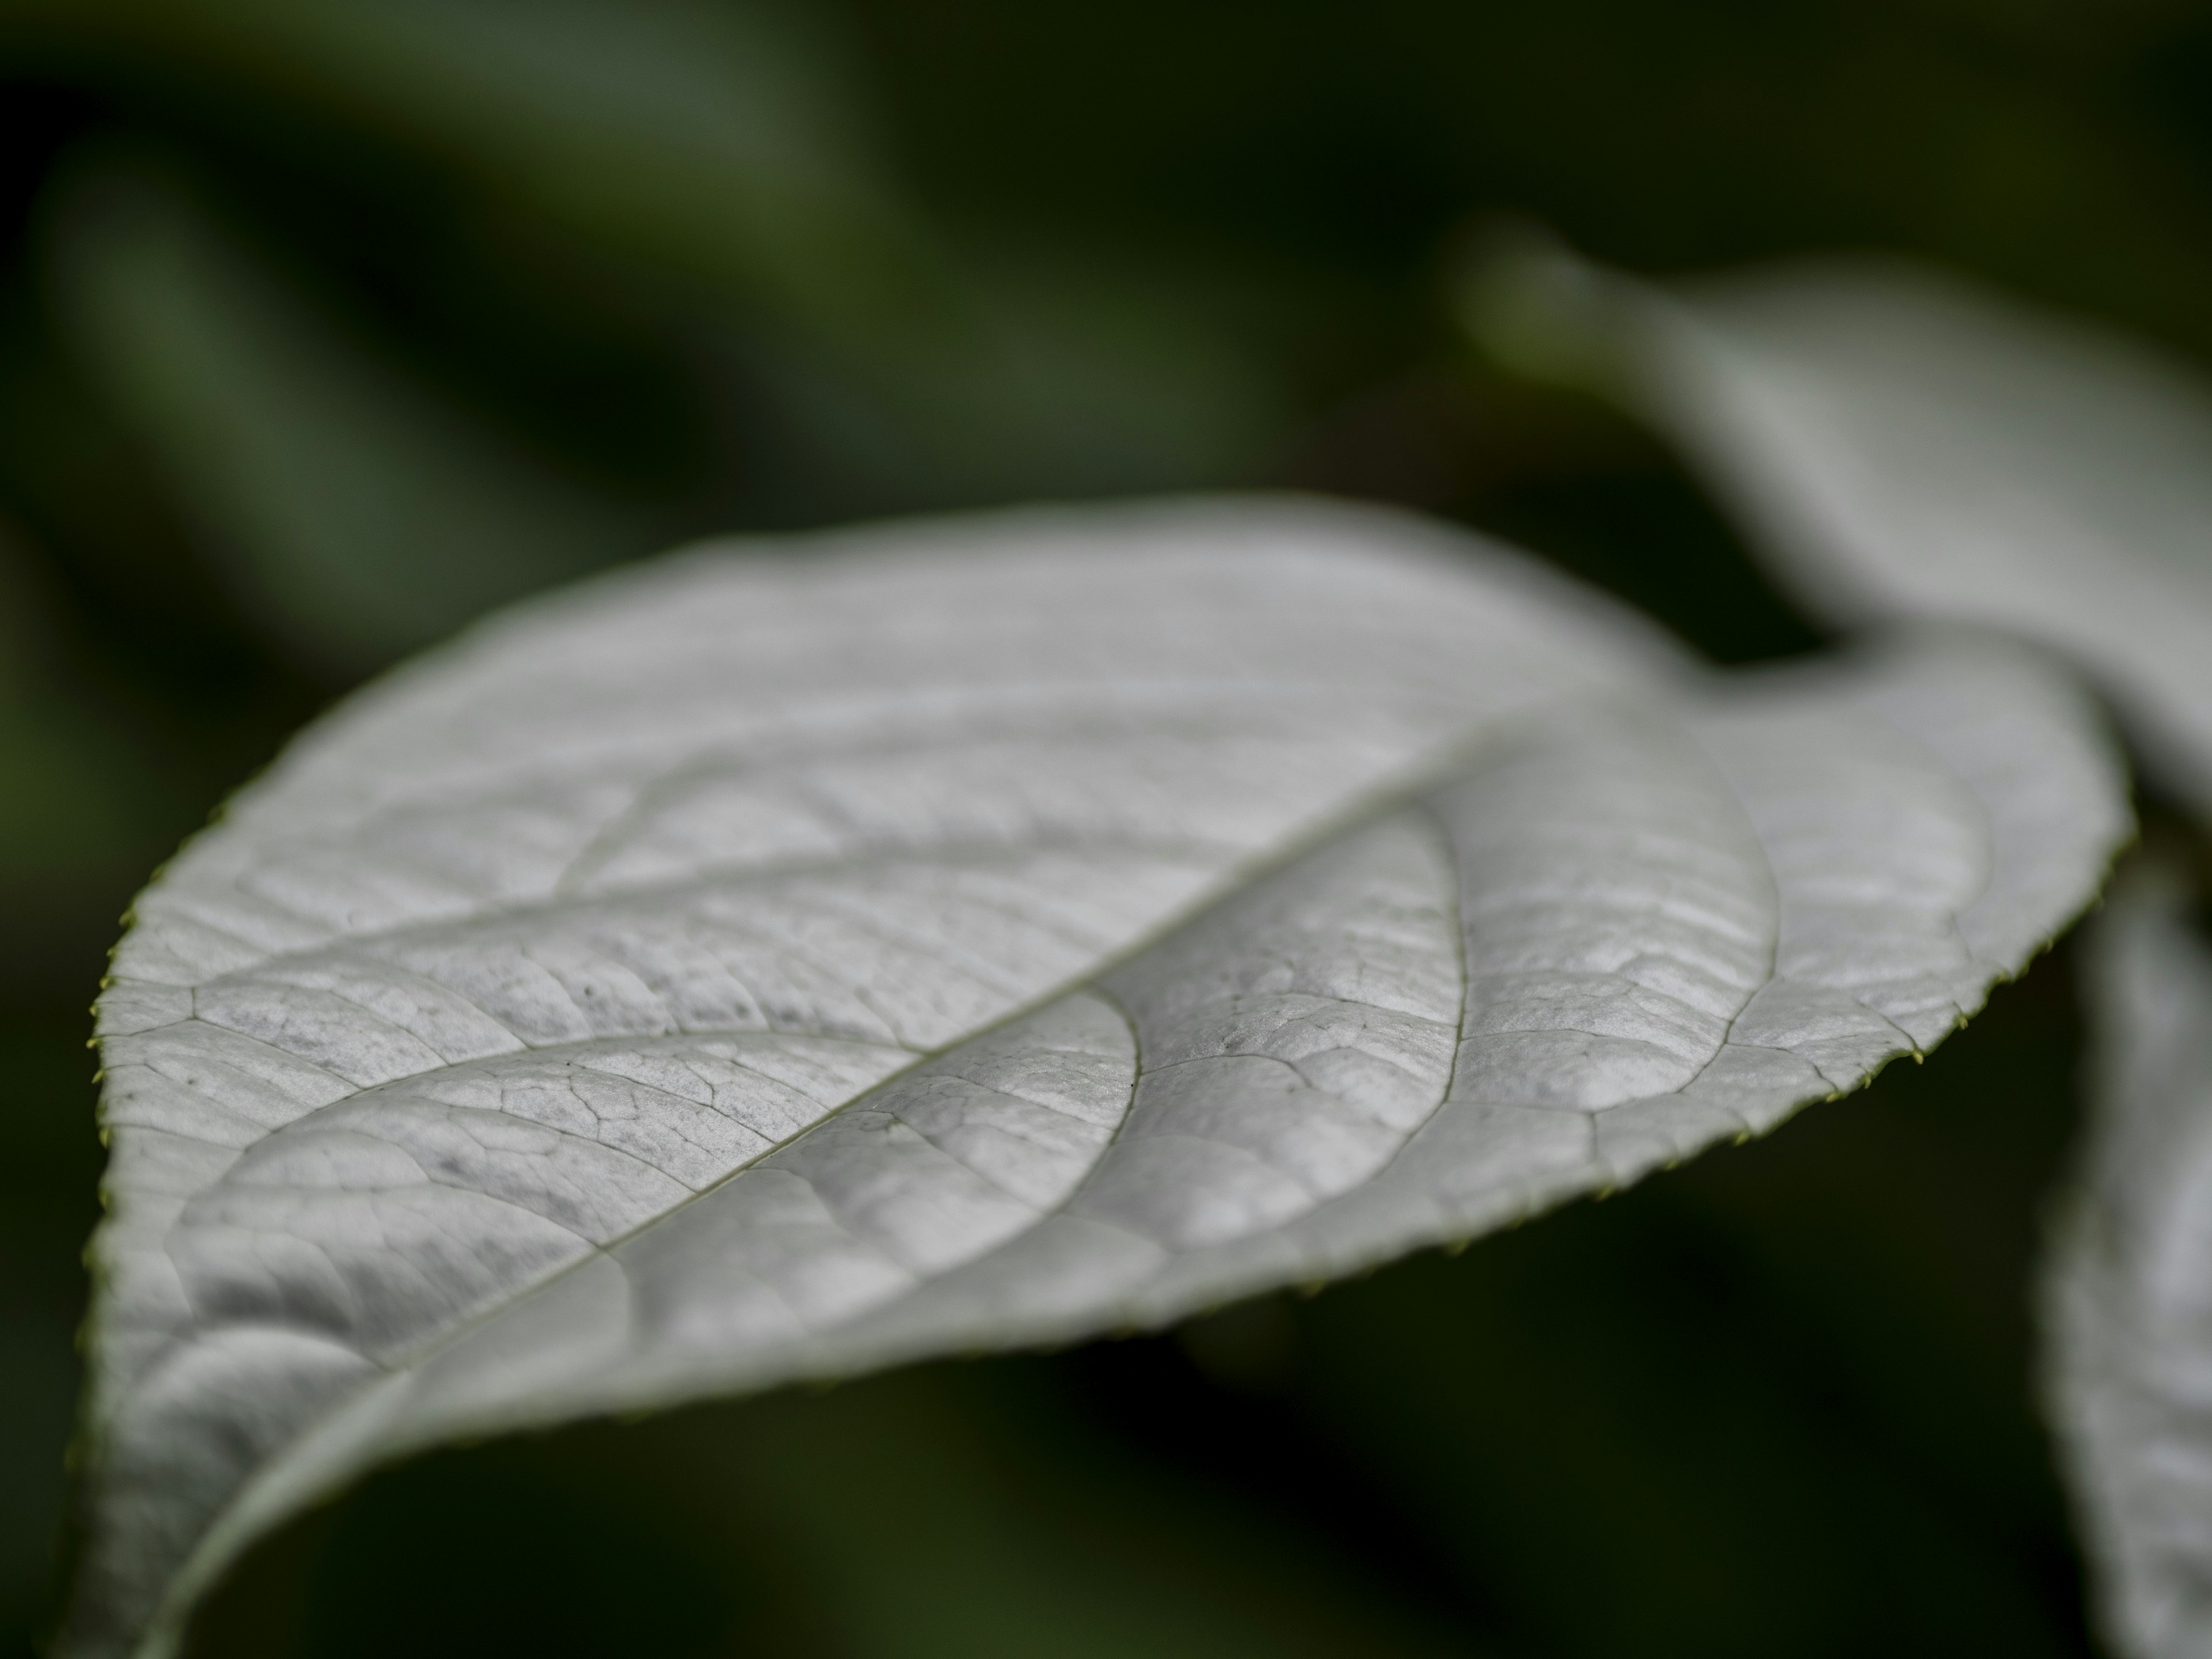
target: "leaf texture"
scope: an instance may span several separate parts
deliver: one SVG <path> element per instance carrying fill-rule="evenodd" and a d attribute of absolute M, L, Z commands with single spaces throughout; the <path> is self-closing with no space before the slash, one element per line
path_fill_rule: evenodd
<path fill-rule="evenodd" d="M 2184 1659 L 2212 1648 L 2212 1288 L 2203 1266 L 2212 1256 L 2212 950 L 2193 922 L 2194 896 L 2177 870 L 2154 864 L 2131 869 L 2091 933 L 2088 985 L 2094 1017 L 2093 1119 L 2078 1188 L 2054 1231 L 2044 1293 L 2051 1407 L 2098 1572 L 2102 1622 L 2116 1651 L 2145 1659 Z"/>
<path fill-rule="evenodd" d="M 945 521 L 854 535 L 801 562 L 708 550 L 517 611 L 370 691 L 303 739 L 142 898 L 100 1012 L 113 1158 L 94 1353 L 94 1541 L 71 1636 L 76 1652 L 167 1651 L 196 1595 L 252 1540 L 372 1465 L 446 1439 L 966 1352 L 1153 1325 L 1261 1288 L 1325 1279 L 1486 1230 L 1771 1124 L 1941 1039 L 2086 901 L 2128 823 L 2115 758 L 2077 692 L 2033 653 L 1972 635 L 1922 639 L 1856 665 L 1711 682 L 1627 621 L 1497 551 L 1397 517 L 1302 502 L 1217 501 Z"/>
<path fill-rule="evenodd" d="M 1790 266 L 1657 290 L 1553 253 L 1523 272 L 1523 356 L 1605 384 L 1670 434 L 1747 523 L 1753 546 L 1814 609 L 1839 622 L 1940 617 L 2000 626 L 2065 650 L 2111 690 L 2165 782 L 2212 811 L 2212 386 L 2172 360 L 2123 337 L 1901 262 L 1867 260 Z"/>

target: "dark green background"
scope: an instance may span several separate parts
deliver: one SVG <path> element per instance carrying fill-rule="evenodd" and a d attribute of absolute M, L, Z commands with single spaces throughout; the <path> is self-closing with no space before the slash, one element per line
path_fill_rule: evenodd
<path fill-rule="evenodd" d="M 295 725 L 363 676 L 501 599 L 692 534 L 1039 496 L 1279 483 L 1407 501 L 1510 535 L 1628 596 L 1728 661 L 1815 643 L 1660 450 L 1599 408 L 1501 378 L 1454 338 L 1451 283 L 1484 228 L 1517 215 L 1629 267 L 1665 272 L 1837 246 L 1912 250 L 2205 355 L 2212 331 L 2212 13 L 2155 0 L 1547 0 L 1543 3 L 893 0 L 786 6 L 586 0 L 0 0 L 0 1648 L 23 1652 L 51 1613 L 96 1148 L 82 1011 L 132 888 Z M 2063 951 L 1923 1067 L 1616 1200 L 1319 1296 L 1232 1309 L 1173 1335 L 974 1364 L 446 1455 L 386 1477 L 262 1551 L 203 1623 L 207 1654 L 1388 1655 L 2081 1654 L 2081 1573 L 2033 1412 L 2027 1285 L 2039 1213 L 2069 1133 L 2075 1024 Z"/>

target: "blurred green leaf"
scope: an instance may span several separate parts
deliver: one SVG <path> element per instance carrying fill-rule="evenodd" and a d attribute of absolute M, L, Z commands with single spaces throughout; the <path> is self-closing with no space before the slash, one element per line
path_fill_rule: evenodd
<path fill-rule="evenodd" d="M 2212 15 L 2203 5 L 1695 1 L 1177 6 L 1161 0 L 678 0 L 0 1 L 0 195 L 20 211 L 68 137 L 90 131 L 158 143 L 221 205 L 219 236 L 374 375 L 569 477 L 586 501 L 635 489 L 671 502 L 672 529 L 808 526 L 918 506 L 1256 477 L 1443 508 L 1541 550 L 1734 661 L 1802 649 L 1809 636 L 1755 581 L 1741 544 L 1658 448 L 1545 428 L 1526 381 L 1495 406 L 1423 413 L 1395 392 L 1425 377 L 1464 388 L 1432 269 L 1455 227 L 1506 208 L 1542 216 L 1611 259 L 1668 271 L 1837 246 L 1897 246 L 2201 349 L 2212 343 Z M 1556 1304 L 1609 1305 L 1620 1255 L 1687 1266 L 1636 1279 L 1636 1297 L 1683 1304 L 1591 1363 L 1608 1454 L 1688 1489 L 1651 1526 L 1697 1535 L 1688 1582 L 1630 1578 L 1642 1537 L 1606 1501 L 1650 1474 L 1583 1481 L 1576 1443 L 1537 1445 L 1518 1505 L 1456 1559 L 1516 1608 L 1540 1598 L 1517 1564 L 1532 1533 L 1560 1539 L 1559 1619 L 1602 1651 L 1661 1651 L 1642 1592 L 1698 1653 L 1805 1635 L 1762 1593 L 1707 1594 L 1720 1540 L 1824 1540 L 1826 1578 L 1786 1553 L 1774 1577 L 1871 1648 L 1991 1646 L 2013 1613 L 1974 1625 L 1975 1572 L 1942 1565 L 2014 1540 L 2014 1515 L 2033 1509 L 2053 1631 L 2074 1643 L 2068 1547 L 2043 1504 L 1986 1503 L 1950 1534 L 1868 1506 L 1863 1464 L 1938 1485 L 1968 1448 L 2017 1487 L 2048 1486 L 2011 1346 L 1970 1362 L 1954 1340 L 2017 1314 L 2018 1250 L 1932 1312 L 1917 1298 L 2023 1229 L 2038 1177 L 1992 1173 L 2020 1145 L 2016 1095 L 2058 1121 L 2068 1039 L 2051 1037 L 2024 1077 L 1928 1066 L 1888 1138 L 1838 1164 L 1841 1112 L 1673 1183 L 1747 1166 L 1737 1278 L 1771 1280 L 1765 1315 L 1700 1275 L 1676 1213 L 1589 1253 L 1525 1251 L 1526 1288 L 1472 1304 L 1449 1288 L 1488 1272 L 1486 1251 L 1395 1316 L 1445 1336 L 1480 1322 L 1462 1391 L 1431 1376 L 1437 1425 L 1482 1432 L 1468 1403 L 1504 1366 L 1547 1404 L 1584 1380 L 1555 1354 Z M 12 753 L 0 993 L 35 1004 L 67 1086 L 21 1081 L 16 1114 L 80 1114 L 81 1011 L 112 916 L 143 869 L 342 679 L 386 653 L 287 623 L 175 471 L 174 457 L 33 290 L 33 238 L 0 264 L 0 489 L 40 567 L 0 744 Z M 64 1374 L 82 1220 L 29 1218 L 93 1178 L 17 1145 L 0 1214 L 0 1324 L 37 1302 L 35 1339 L 0 1340 L 0 1395 L 30 1402 L 0 1454 L 0 1516 L 52 1513 L 52 1383 Z M 434 1568 L 546 1517 L 497 1491 L 513 1467 L 488 1455 L 378 1523 L 420 1543 L 418 1597 L 392 1604 L 372 1551 L 307 1639 L 325 1650 L 406 1646 L 471 1595 Z M 1699 1372 L 1686 1331 L 1740 1359 L 1747 1321 L 1802 1324 L 1825 1303 L 1850 1304 L 1849 1334 L 1778 1381 L 1723 1379 L 1804 1420 L 1786 1433 L 1705 1422 L 1686 1455 L 1635 1397 Z M 557 1553 L 564 1589 L 590 1579 L 599 1623 L 522 1610 L 532 1636 L 589 1650 L 680 1637 L 623 1616 L 678 1545 L 613 1474 L 576 1507 L 654 1541 L 619 1558 L 623 1580 Z M 1270 1500 L 1346 1510 L 1334 1547 L 1361 1548 L 1371 1516 L 1266 1443 Z M 1845 1442 L 1827 1416 L 1841 1378 L 1875 1370 L 1894 1407 Z M 1241 1394 L 1176 1443 L 1187 1461 L 1237 1433 L 1267 1443 Z M 1920 1121 L 1986 1093 L 1978 1133 L 1931 1160 Z M 740 1541 L 696 1565 L 700 1595 L 751 1598 Z M 508 562 L 489 539 L 452 542 L 453 587 L 512 592 L 469 568 Z M 1359 1364 L 1437 1368 L 1440 1348 L 1351 1335 Z M 1454 1526 L 1427 1511 L 1383 1535 L 1414 1555 Z M 1120 1378 L 1114 1410 L 1161 1410 L 1157 1374 Z M 1443 1460 L 1465 1506 L 1492 1448 Z M 513 1601 L 474 1634 L 492 1649 L 516 1631 Z M 1785 1145 L 1825 1174 L 1770 1181 Z M 1655 1213 L 1634 1197 L 1558 1225 Z M 1822 1272 L 1790 1277 L 1791 1254 L 1817 1234 Z"/>
<path fill-rule="evenodd" d="M 135 881 L 150 849 L 149 842 L 174 823 L 178 809 L 167 784 L 122 736 L 55 683 L 40 633 L 51 615 L 12 562 L 13 550 L 0 530 L 0 902 L 18 929 L 25 926 L 24 908 L 68 903 L 118 879 Z"/>
<path fill-rule="evenodd" d="M 1705 475 L 1780 579 L 1838 623 L 1947 617 L 2002 626 L 2073 653 L 2112 689 L 2166 784 L 2212 811 L 2212 381 L 2142 343 L 1981 289 L 1949 274 L 1893 260 L 1832 260 L 1650 286 L 1534 242 L 1482 266 L 1465 298 L 1468 325 L 1493 354 L 1532 373 L 1601 387 L 1644 415 Z"/>
<path fill-rule="evenodd" d="M 956 506 L 1032 495 L 1088 495 L 1192 488 L 1250 474 L 1292 422 L 1290 390 L 1252 313 L 1271 309 L 1231 284 L 1164 258 L 1036 249 L 975 261 L 965 292 L 969 307 L 960 327 L 926 349 L 882 358 L 859 374 L 793 340 L 725 330 L 728 359 L 769 394 L 784 429 L 767 441 L 802 452 L 795 469 L 755 468 L 755 499 L 777 520 L 818 519 L 831 491 L 873 510 Z"/>
<path fill-rule="evenodd" d="M 845 84 L 799 9 L 702 0 L 216 0 L 182 8 L 149 0 L 10 0 L 0 11 L 0 58 L 117 90 L 217 111 L 213 119 L 358 131 L 446 172 L 481 204 L 539 216 L 608 252 L 662 265 L 848 346 L 875 345 L 935 314 L 945 298 L 927 243 L 874 173 Z"/>
<path fill-rule="evenodd" d="M 208 554 L 283 643 L 317 663 L 357 672 L 441 635 L 495 604 L 649 545 L 659 528 L 652 511 L 591 488 L 451 404 L 347 332 L 159 166 L 139 155 L 106 152 L 79 157 L 51 204 L 49 256 L 55 301 L 98 385 L 161 468 Z"/>

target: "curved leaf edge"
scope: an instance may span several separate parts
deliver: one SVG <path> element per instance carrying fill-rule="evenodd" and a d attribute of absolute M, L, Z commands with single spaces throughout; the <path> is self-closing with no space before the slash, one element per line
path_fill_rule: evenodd
<path fill-rule="evenodd" d="M 1863 1091 L 1899 1060 L 1923 1062 L 1948 1031 L 1921 1047 L 1900 1042 L 1845 1088 L 1808 1091 L 1758 1123 L 1703 1142 L 1680 1153 L 1614 1167 L 1601 1185 L 1571 1172 L 1550 1183 L 1532 1183 L 1475 1224 L 1443 1228 L 1377 1248 L 1320 1279 L 1261 1282 L 1199 1305 L 1103 1327 L 1019 1334 L 952 1346 L 921 1335 L 907 1348 L 857 1366 L 835 1358 L 787 1365 L 757 1379 L 657 1393 L 652 1400 L 570 1408 L 556 1404 L 475 1430 L 440 1433 L 343 1468 L 333 1480 L 308 1487 L 271 1490 L 258 1475 L 232 1499 L 177 1576 L 138 1653 L 139 1659 L 167 1659 L 183 1649 L 193 1615 L 250 1552 L 305 1516 L 338 1503 L 362 1480 L 445 1448 L 466 1449 L 509 1438 L 540 1438 L 593 1424 L 623 1423 L 793 1389 L 818 1389 L 919 1364 L 1062 1352 L 1097 1340 L 1133 1340 L 1285 1290 L 1310 1297 L 1339 1283 L 1356 1282 L 1417 1255 L 1458 1255 L 1480 1239 L 1520 1227 L 1579 1200 L 1603 1201 L 1695 1158 L 1765 1137 L 1814 1103 L 1834 1103 Z M 1302 836 L 1240 867 L 1221 884 L 1071 984 L 1060 985 L 981 1029 L 926 1055 L 835 1109 L 823 1123 L 860 1108 L 919 1066 L 1023 1020 L 1145 954 L 1267 875 L 1284 871 L 1357 830 L 1403 811 L 1464 771 L 1477 753 L 1512 738 L 1511 724 L 1463 750 L 1351 805 Z M 1844 675 L 1914 641 L 1977 637 L 2056 665 L 2048 649 L 1971 626 L 1901 627 L 1812 659 L 1730 672 L 1707 671 L 1688 692 L 1717 692 L 1728 683 L 1806 674 Z M 2137 836 L 2131 817 L 2107 844 L 2094 884 L 2076 905 L 2037 939 L 2016 968 L 1995 972 L 1950 1029 L 1961 1030 L 1999 988 L 2024 976 L 2087 914 L 2102 907 L 2104 885 Z M 2078 699 L 2090 725 L 2110 736 L 2101 709 L 2083 692 Z"/>

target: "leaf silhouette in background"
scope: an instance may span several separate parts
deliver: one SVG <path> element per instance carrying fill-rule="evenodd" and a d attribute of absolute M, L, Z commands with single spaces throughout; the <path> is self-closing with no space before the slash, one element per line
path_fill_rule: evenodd
<path fill-rule="evenodd" d="M 52 286 L 77 349 L 185 507 L 212 560 L 276 637 L 317 665 L 351 676 L 428 643 L 495 605 L 651 547 L 667 532 L 645 507 L 592 487 L 453 407 L 347 336 L 193 200 L 188 189 L 147 158 L 114 153 L 80 157 L 52 202 Z"/>
<path fill-rule="evenodd" d="M 2107 329 L 2032 307 L 1934 270 L 1892 260 L 1810 262 L 1662 287 L 1644 284 L 1540 245 L 1509 253 L 1476 279 L 1467 308 L 1475 334 L 1510 362 L 1605 390 L 1650 419 L 1735 512 L 1778 575 L 1821 613 L 1844 623 L 1935 616 L 1998 625 L 2066 650 L 2112 690 L 2164 783 L 2212 812 L 2212 385 L 2172 360 Z"/>
<path fill-rule="evenodd" d="M 38 963 L 70 939 L 73 913 L 94 902 L 110 914 L 173 835 L 190 806 L 137 745 L 79 699 L 53 659 L 54 611 L 40 583 L 18 563 L 14 534 L 0 527 L 0 921 L 10 951 L 0 970 L 0 1000 L 18 1001 L 38 982 Z M 39 1295 L 45 1287 L 26 1273 L 0 1285 L 0 1456 L 18 1472 L 0 1484 L 0 1620 L 36 1606 L 51 1567 L 47 1540 L 65 1504 L 64 1472 L 50 1449 L 66 1438 L 75 1385 L 71 1337 L 77 1319 L 67 1299 Z M 35 1260 L 42 1228 L 82 1232 L 89 1185 L 54 1179 L 55 1167 L 90 1171 L 73 1153 L 84 1145 L 83 1066 L 67 1037 L 47 1051 L 0 1022 L 0 1061 L 10 1076 L 9 1163 L 0 1172 L 0 1260 L 13 1265 Z"/>
<path fill-rule="evenodd" d="M 74 1652 L 167 1651 L 196 1598 L 246 1544 L 371 1466 L 445 1440 L 956 1353 L 1152 1326 L 1259 1289 L 1331 1277 L 1497 1226 L 1752 1132 L 1937 1042 L 2085 903 L 2129 824 L 2116 757 L 2078 692 L 2033 652 L 1972 635 L 1923 637 L 1852 664 L 1723 680 L 1701 675 L 1633 621 L 1501 551 L 1410 520 L 1310 502 L 1233 500 L 922 522 L 811 543 L 807 561 L 710 548 L 514 611 L 373 689 L 307 735 L 142 897 L 100 1013 L 112 1145 L 91 1382 L 95 1532 L 70 1638 Z"/>
<path fill-rule="evenodd" d="M 79 85 L 295 236 L 287 255 L 331 288 L 410 289 L 419 314 L 386 319 L 425 362 L 483 354 L 478 374 L 513 382 L 522 358 L 574 355 L 563 303 L 684 387 L 686 435 L 719 488 L 739 472 L 744 521 L 775 523 L 1018 496 L 1186 488 L 1248 472 L 1291 416 L 1247 272 L 1225 278 L 1149 251 L 958 246 L 906 192 L 871 131 L 861 76 L 823 16 L 772 3 L 498 3 L 280 6 L 225 0 L 188 15 L 125 0 L 52 8 L 32 0 L 0 11 L 0 64 Z M 580 545 L 605 563 L 678 533 L 590 527 L 608 511 L 544 459 L 520 455 L 332 328 L 189 197 L 114 145 L 58 179 L 56 298 L 104 393 L 165 460 L 188 518 L 218 523 L 218 543 L 322 550 L 310 568 L 359 564 L 362 549 L 429 548 L 470 519 L 523 532 L 550 566 Z M 305 540 L 270 535 L 295 497 L 293 449 L 313 448 L 305 479 L 380 476 L 398 501 L 447 501 L 453 520 L 417 517 L 406 537 L 380 542 L 369 529 L 381 514 L 318 507 Z M 452 574 L 453 591 L 396 573 L 359 616 L 341 604 L 338 623 L 375 633 L 381 611 L 407 612 L 407 647 L 428 639 L 411 612 L 466 620 L 521 555 L 494 554 L 482 576 L 441 548 L 419 562 Z M 178 465 L 210 404 L 255 434 L 212 474 Z M 499 350 L 472 337 L 497 331 L 455 294 L 534 314 Z M 729 522 L 731 506 L 677 494 L 684 524 Z M 252 560 L 280 589 L 296 580 L 267 552 Z M 327 222 L 301 237 L 303 188 Z M 550 478 L 536 497 L 514 487 L 532 470 Z"/>
<path fill-rule="evenodd" d="M 2090 1523 L 2087 1540 L 2100 1567 L 2106 1621 L 2127 1652 L 2160 1659 L 2200 1654 L 2212 1640 L 2212 1290 L 2203 1267 L 2212 1255 L 2212 952 L 2195 921 L 2198 899 L 2174 862 L 2134 866 L 2090 932 L 2094 1120 L 2079 1186 L 2055 1231 L 2044 1297 L 2051 1339 L 2049 1391 L 2069 1473 Z"/>

